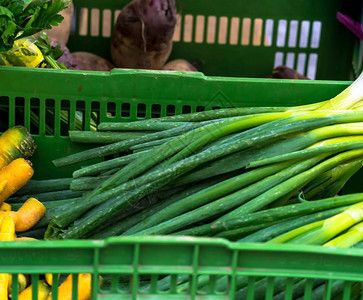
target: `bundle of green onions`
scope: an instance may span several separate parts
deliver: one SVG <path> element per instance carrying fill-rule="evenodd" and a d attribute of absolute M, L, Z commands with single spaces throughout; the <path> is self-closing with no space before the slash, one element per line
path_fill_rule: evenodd
<path fill-rule="evenodd" d="M 265 222 L 275 219 L 277 215 L 287 217 L 286 212 L 290 210 L 288 220 L 281 220 L 247 235 L 238 241 L 243 242 L 263 242 L 270 244 L 318 245 L 329 247 L 349 248 L 354 245 L 363 247 L 359 242 L 363 240 L 362 222 L 363 218 L 363 194 L 354 194 L 314 201 L 312 201 L 310 213 L 306 213 L 308 209 L 308 203 L 282 207 L 280 213 L 276 208 L 257 213 L 246 215 L 234 220 L 229 225 L 245 224 L 240 228 L 247 232 L 249 227 L 245 225 L 252 222 L 254 217 L 258 225 L 265 217 Z M 274 281 L 273 299 L 297 299 L 303 299 L 308 279 L 296 279 L 287 297 L 286 283 L 292 278 L 276 277 Z M 327 280 L 315 279 L 311 281 L 311 294 L 308 299 L 323 299 L 329 289 L 332 299 L 338 299 L 344 289 L 344 280 L 334 280 L 329 288 Z M 267 294 L 268 282 L 268 277 L 258 277 L 254 284 L 254 299 L 264 299 Z M 247 299 L 248 287 L 249 282 L 248 277 L 236 277 L 236 299 Z M 213 284 L 215 290 L 220 292 L 225 291 L 228 286 L 228 277 L 219 275 Z M 198 290 L 208 289 L 212 283 L 210 277 L 201 275 L 198 279 L 197 284 Z M 362 295 L 362 288 L 358 282 L 352 291 L 349 299 L 359 299 Z M 177 287 L 179 292 L 186 291 L 191 287 L 187 277 L 181 279 Z M 338 207 L 333 205 L 321 212 L 317 207 L 324 203 L 330 203 L 339 202 L 342 206 Z M 168 277 L 158 281 L 158 289 L 169 289 Z M 292 211 L 298 211 L 306 206 L 305 214 L 293 217 Z M 346 206 L 347 202 L 356 204 Z M 147 283 L 144 288 L 150 288 Z M 215 224 L 216 228 L 222 224 Z M 224 226 L 228 225 L 227 221 Z"/>
<path fill-rule="evenodd" d="M 363 216 L 363 201 L 350 207 L 342 212 L 327 219 L 311 223 L 298 228 L 281 235 L 270 240 L 268 243 L 286 243 L 310 245 L 322 245 L 328 247 L 332 247 L 347 248 L 359 242 L 363 239 L 363 222 L 362 224 Z M 338 235 L 346 230 L 348 231 L 340 235 Z"/>
<path fill-rule="evenodd" d="M 194 233 L 198 235 L 215 235 L 202 230 L 200 234 L 193 230 L 209 224 L 224 223 L 245 215 L 262 212 L 267 209 L 280 209 L 303 200 L 321 199 L 335 196 L 354 173 L 361 169 L 363 158 L 363 113 L 361 106 L 363 95 L 363 74 L 353 84 L 333 99 L 314 104 L 295 107 L 254 107 L 223 109 L 127 123 L 103 123 L 98 126 L 98 132 L 70 132 L 71 139 L 86 142 L 102 142 L 106 145 L 55 160 L 55 165 L 61 167 L 110 155 L 128 151 L 128 155 L 85 167 L 75 172 L 70 189 L 85 192 L 81 200 L 74 204 L 67 204 L 59 207 L 48 227 L 46 239 L 64 239 L 102 237 L 114 235 L 165 234 Z M 156 202 L 145 205 L 151 195 L 155 195 Z"/>

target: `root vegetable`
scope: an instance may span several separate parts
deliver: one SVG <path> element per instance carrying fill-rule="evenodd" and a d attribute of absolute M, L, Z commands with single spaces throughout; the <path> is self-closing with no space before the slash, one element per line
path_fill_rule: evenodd
<path fill-rule="evenodd" d="M 7 165 L 13 160 L 18 158 L 31 156 L 34 152 L 36 147 L 34 141 L 28 131 L 24 127 L 20 126 L 16 126 L 9 129 L 3 133 L 0 137 L 0 169 Z"/>
<path fill-rule="evenodd" d="M 30 237 L 19 237 L 14 239 L 17 241 L 38 241 L 37 239 Z"/>
<path fill-rule="evenodd" d="M 46 300 L 48 297 L 50 293 L 50 287 L 46 284 L 44 280 L 39 280 L 38 285 L 38 300 Z M 33 299 L 32 294 L 32 285 L 29 286 L 19 294 L 18 300 L 29 300 Z M 63 298 L 59 298 L 57 299 L 61 299 Z"/>
<path fill-rule="evenodd" d="M 0 182 L 0 193 L 2 193 L 4 189 L 5 189 L 7 184 L 7 180 L 4 180 Z M 1 211 L 1 207 L 0 209 Z"/>
<path fill-rule="evenodd" d="M 51 273 L 46 273 L 45 275 L 45 279 L 48 284 L 48 285 L 52 286 L 53 284 L 53 274 Z M 59 275 L 58 273 L 58 280 L 60 276 Z"/>
<path fill-rule="evenodd" d="M 73 52 L 75 53 L 71 53 L 72 57 L 76 61 L 77 65 L 80 70 L 101 71 L 109 71 L 115 68 L 110 62 L 103 58 L 97 55 L 91 53 L 85 52 Z"/>
<path fill-rule="evenodd" d="M 272 78 L 281 79 L 310 79 L 299 73 L 295 70 L 286 66 L 280 65 L 282 66 L 279 66 L 275 67 L 272 73 Z"/>
<path fill-rule="evenodd" d="M 77 299 L 80 300 L 89 300 L 91 296 L 91 286 L 92 278 L 91 274 L 81 273 L 82 274 L 78 274 L 78 295 Z M 72 298 L 72 284 L 73 282 L 72 275 L 69 275 L 61 285 L 59 286 L 58 291 L 58 299 L 67 300 L 71 300 Z M 47 300 L 52 300 L 52 296 L 50 295 Z"/>
<path fill-rule="evenodd" d="M 3 202 L 0 206 L 0 212 L 4 212 L 11 211 L 11 205 L 7 203 Z"/>
<path fill-rule="evenodd" d="M 9 278 L 8 274 L 4 273 L 1 273 L 0 276 L 0 299 L 8 299 L 8 292 Z"/>
<path fill-rule="evenodd" d="M 28 230 L 38 223 L 38 222 L 44 215 L 46 211 L 46 209 L 44 205 L 36 199 L 35 198 L 31 198 L 27 200 L 17 212 L 17 219 L 15 225 L 15 230 L 18 232 L 23 232 Z"/>
<path fill-rule="evenodd" d="M 121 68 L 150 69 L 161 69 L 166 62 L 172 49 L 172 40 L 176 23 L 176 9 L 174 0 L 135 0 L 125 6 L 117 19 L 111 40 L 111 56 L 115 66 Z"/>
<path fill-rule="evenodd" d="M 7 181 L 7 183 L 3 190 L 0 194 L 0 203 L 1 203 L 8 199 L 12 195 L 25 185 L 30 179 L 33 176 L 34 172 L 29 162 L 22 158 L 18 158 L 0 170 L 0 182 Z"/>
<path fill-rule="evenodd" d="M 13 241 L 15 238 L 15 226 L 14 221 L 10 215 L 9 214 L 5 214 L 3 218 L 0 227 L 0 241 Z"/>
<path fill-rule="evenodd" d="M 181 71 L 188 71 L 197 72 L 198 70 L 191 64 L 187 61 L 182 59 L 177 59 L 169 62 L 162 67 L 162 70 Z"/>
<path fill-rule="evenodd" d="M 27 286 L 29 281 L 25 275 L 20 273 L 19 275 L 18 273 L 18 280 L 17 278 L 18 286 L 18 293 L 21 293 Z M 9 295 L 11 295 L 12 291 L 12 276 L 11 274 L 7 274 L 8 276 L 8 285 Z"/>

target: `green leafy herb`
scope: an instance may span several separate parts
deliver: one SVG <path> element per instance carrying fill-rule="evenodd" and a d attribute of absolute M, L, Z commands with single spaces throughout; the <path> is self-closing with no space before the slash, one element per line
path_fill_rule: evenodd
<path fill-rule="evenodd" d="M 70 2 L 59 0 L 0 0 L 0 52 L 6 51 L 10 49 L 16 39 L 27 37 L 46 29 L 50 29 L 62 22 L 63 18 L 59 13 L 61 11 L 65 9 Z"/>

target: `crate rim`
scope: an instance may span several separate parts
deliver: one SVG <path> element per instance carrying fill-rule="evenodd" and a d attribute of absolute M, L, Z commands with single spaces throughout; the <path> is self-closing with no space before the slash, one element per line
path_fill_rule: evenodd
<path fill-rule="evenodd" d="M 351 84 L 353 80 L 320 80 L 292 79 L 284 79 L 266 78 L 250 77 L 216 76 L 208 76 L 201 72 L 178 71 L 160 70 L 136 69 L 129 69 L 115 68 L 110 71 L 98 71 L 76 70 L 64 70 L 46 69 L 19 67 L 1 66 L 1 70 L 5 72 L 11 72 L 15 71 L 21 74 L 29 75 L 34 73 L 39 74 L 43 73 L 52 76 L 61 75 L 65 76 L 74 75 L 79 76 L 79 75 L 87 77 L 92 76 L 106 77 L 127 76 L 133 75 L 154 77 L 156 80 L 160 77 L 165 78 L 169 77 L 178 78 L 180 77 L 185 78 L 192 78 L 207 81 L 230 81 L 253 82 L 297 84 L 302 85 L 337 84 L 342 86 Z"/>
<path fill-rule="evenodd" d="M 352 256 L 363 257 L 363 249 L 355 248 L 345 248 L 327 247 L 312 245 L 275 244 L 243 242 L 232 242 L 222 238 L 215 238 L 184 236 L 175 237 L 171 236 L 156 236 L 133 236 L 111 237 L 104 240 L 83 240 L 79 239 L 71 240 L 40 240 L 35 243 L 32 241 L 11 241 L 3 244 L 1 248 L 21 248 L 25 247 L 34 248 L 70 248 L 74 247 L 79 248 L 102 248 L 113 245 L 119 244 L 134 244 L 152 245 L 163 244 L 184 245 L 215 246 L 224 247 L 233 250 L 246 250 L 269 251 L 274 252 L 278 251 L 287 252 L 297 252 L 326 254 L 343 255 L 348 255 Z"/>

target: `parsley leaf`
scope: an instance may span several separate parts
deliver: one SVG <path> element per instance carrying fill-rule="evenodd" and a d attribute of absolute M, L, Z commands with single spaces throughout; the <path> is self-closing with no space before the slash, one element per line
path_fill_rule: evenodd
<path fill-rule="evenodd" d="M 68 2 L 61 0 L 0 0 L 0 52 L 6 51 L 10 49 L 16 39 L 27 37 L 46 29 L 50 29 L 62 22 L 63 18 L 59 13 L 61 11 L 65 9 L 70 2 Z"/>

